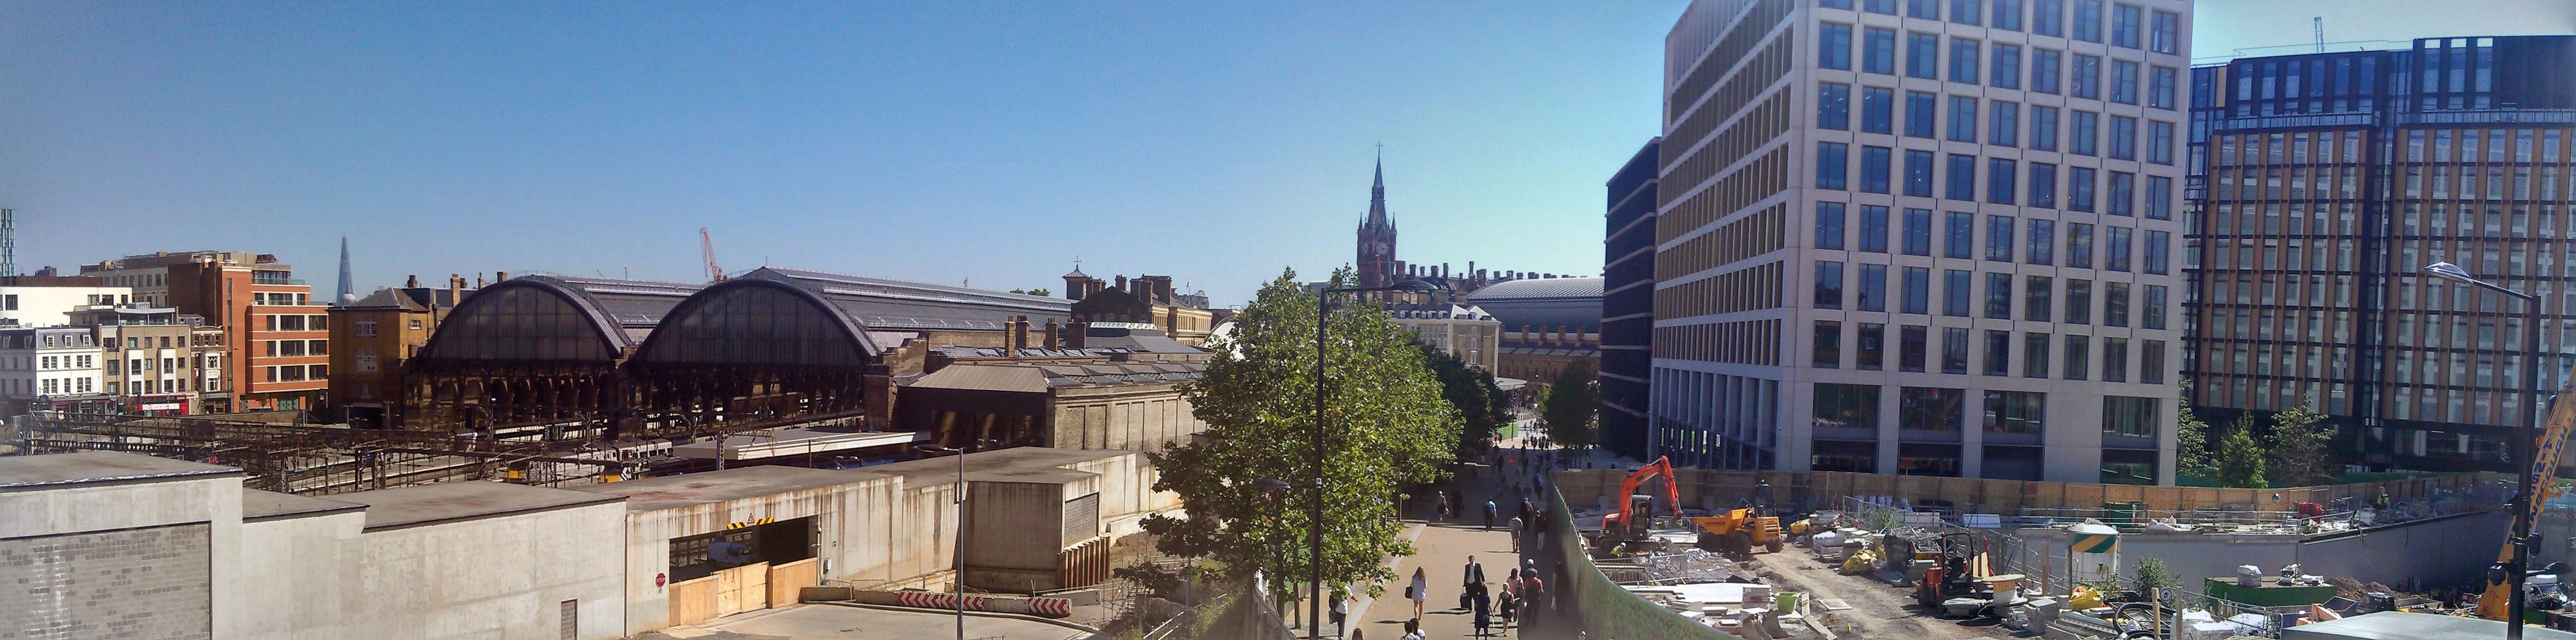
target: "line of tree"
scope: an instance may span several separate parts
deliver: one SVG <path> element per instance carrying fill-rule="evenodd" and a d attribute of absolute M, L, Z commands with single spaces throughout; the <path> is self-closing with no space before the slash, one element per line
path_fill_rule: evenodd
<path fill-rule="evenodd" d="M 2251 414 L 2239 414 L 2212 444 L 2208 425 L 2196 416 L 2189 401 L 2189 389 L 2186 384 L 2178 413 L 2176 473 L 2180 477 L 2213 479 L 2219 486 L 2234 488 L 2265 488 L 2273 486 L 2310 486 L 2332 483 L 2342 475 L 2342 466 L 2334 448 L 2335 427 L 2309 406 L 2311 401 L 2305 397 L 2291 408 L 2272 414 L 2267 430 Z"/>
<path fill-rule="evenodd" d="M 1319 560 L 1309 553 L 1316 471 L 1316 298 L 1289 270 L 1264 286 L 1238 317 L 1234 334 L 1219 344 L 1204 376 L 1184 390 L 1208 430 L 1192 443 L 1146 454 L 1159 473 L 1153 489 L 1177 492 L 1185 511 L 1181 517 L 1150 516 L 1142 523 L 1162 553 L 1213 560 L 1238 571 L 1261 570 L 1278 602 L 1292 602 L 1293 583 L 1308 579 L 1310 568 L 1321 564 L 1324 584 L 1366 584 L 1369 595 L 1380 595 L 1378 583 L 1395 575 L 1380 563 L 1386 555 L 1411 555 L 1413 545 L 1397 537 L 1395 493 L 1402 487 L 1439 481 L 1459 448 L 1464 416 L 1448 399 L 1412 332 L 1394 323 L 1381 307 L 1363 304 L 1327 315 L 1323 332 L 1327 345 L 1322 435 L 1323 554 Z M 1286 490 L 1262 490 L 1265 479 L 1292 485 Z M 1331 278 L 1336 285 L 1350 280 L 1348 268 Z"/>
<path fill-rule="evenodd" d="M 1479 453 L 1511 419 L 1508 398 L 1499 388 L 1492 373 L 1469 364 L 1452 354 L 1434 346 L 1417 342 L 1424 361 L 1441 385 L 1443 398 L 1458 410 L 1463 419 L 1462 430 L 1456 451 L 1457 458 L 1465 459 Z"/>
<path fill-rule="evenodd" d="M 1583 361 L 1578 360 L 1563 367 L 1553 382 L 1542 393 L 1539 403 L 1540 426 L 1553 444 L 1571 448 L 1586 448 L 1599 444 L 1598 417 L 1600 394 L 1597 378 Z"/>

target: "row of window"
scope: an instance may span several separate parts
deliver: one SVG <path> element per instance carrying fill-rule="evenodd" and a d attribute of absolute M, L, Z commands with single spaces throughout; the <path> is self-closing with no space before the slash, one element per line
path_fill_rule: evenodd
<path fill-rule="evenodd" d="M 2084 54 L 2069 54 L 2055 49 L 2030 48 L 2027 66 L 2022 45 L 1949 37 L 1949 63 L 1944 74 L 1940 63 L 1941 35 L 1908 31 L 1906 37 L 1903 74 L 1907 77 L 1979 85 L 2135 105 L 2177 111 L 2180 68 Z M 1895 30 L 1865 27 L 1861 32 L 1859 72 L 1873 74 L 1898 75 Z M 1853 71 L 1852 25 L 1827 23 L 1820 25 L 1817 66 L 1825 69 Z"/>
<path fill-rule="evenodd" d="M 96 346 L 95 336 L 85 332 L 55 331 L 25 332 L 12 335 L 0 336 L 0 349 L 20 350 L 42 348 L 71 348 Z"/>
<path fill-rule="evenodd" d="M 123 349 L 169 349 L 193 346 L 210 346 L 222 344 L 220 334 L 193 334 L 189 336 L 160 336 L 156 337 L 152 336 L 128 336 L 123 338 Z M 109 338 L 107 347 L 111 349 L 117 348 L 117 339 Z"/>
<path fill-rule="evenodd" d="M 1878 428 L 1882 387 L 1871 385 L 1815 383 L 1810 423 L 1817 428 Z M 1965 429 L 1966 389 L 1929 387 L 1899 387 L 1899 429 L 1958 432 Z M 1981 429 L 1983 433 L 2044 436 L 2046 432 L 2045 415 L 2047 396 L 2044 392 L 1984 391 Z M 2103 431 L 2105 436 L 2154 439 L 2161 435 L 2160 404 L 2157 398 L 2104 396 Z"/>
<path fill-rule="evenodd" d="M 2005 158 L 1985 158 L 1983 203 L 2128 216 L 2139 216 L 2142 202 L 2148 219 L 2172 220 L 2174 184 L 2172 177 L 2147 175 L 2143 191 L 2135 172 L 2104 171 L 2091 167 L 2065 167 L 2061 192 L 2060 166 L 2054 163 L 2022 162 Z M 1815 182 L 1816 188 L 1934 198 L 1935 173 L 1939 173 L 1944 188 L 1937 197 L 1964 202 L 1980 202 L 1978 186 L 1979 156 L 1948 153 L 1937 169 L 1934 151 L 1904 150 L 1902 189 L 1893 189 L 1894 150 L 1886 147 L 1862 146 L 1857 189 L 1850 177 L 1849 147 L 1841 143 L 1818 143 Z"/>
<path fill-rule="evenodd" d="M 354 337 L 374 337 L 379 335 L 379 320 L 372 318 L 363 318 L 355 321 L 352 327 L 352 333 Z M 420 318 L 408 319 L 408 330 L 415 331 L 423 330 L 424 324 Z"/>
<path fill-rule="evenodd" d="M 2174 54 L 2180 53 L 2180 15 L 2175 12 L 2147 9 L 2139 5 L 2125 3 L 2107 4 L 2102 0 L 2073 0 L 2071 19 L 2067 0 L 2029 0 L 2026 16 L 2024 0 L 1947 0 L 1947 20 L 1951 23 L 2015 31 L 2025 30 L 2035 35 L 2070 38 L 2084 42 L 2107 43 L 2113 46 Z M 1904 0 L 1904 17 L 1927 20 L 1943 20 L 1943 0 Z M 1898 0 L 1859 0 L 1858 10 L 1897 16 Z M 1820 7 L 1849 10 L 1856 9 L 1854 0 L 1819 0 Z M 2105 31 L 2106 5 L 2110 25 Z"/>
<path fill-rule="evenodd" d="M 313 380 L 326 380 L 328 376 L 328 365 L 320 364 L 311 365 L 284 365 L 261 367 L 264 371 L 263 382 L 295 382 Z"/>
<path fill-rule="evenodd" d="M 2064 266 L 2079 269 L 2095 269 L 2096 225 L 2034 218 L 2026 221 L 2027 232 L 2018 243 L 2015 236 L 2025 222 L 2011 215 L 1986 215 L 1984 260 L 2049 265 L 2058 263 L 2058 228 L 2065 226 Z M 1860 205 L 1856 234 L 1846 224 L 1847 203 L 1818 202 L 1815 214 L 1814 248 L 1890 254 L 1890 207 L 1878 205 Z M 2161 275 L 2170 273 L 2171 232 L 2101 225 L 2102 268 L 2111 271 L 2130 272 L 2133 266 L 2144 273 Z M 1976 259 L 1976 214 L 1946 211 L 1941 231 L 1942 258 Z M 1901 252 L 1907 255 L 1932 256 L 1934 244 L 1933 210 L 1905 208 L 1901 225 Z M 2133 264 L 2133 247 L 2138 249 L 2139 264 Z M 1846 243 L 1846 235 L 1855 235 L 1857 241 Z"/>
<path fill-rule="evenodd" d="M 32 393 L 39 393 L 44 395 L 90 393 L 95 391 L 96 378 L 47 378 L 38 380 L 9 379 L 12 395 L 26 395 Z"/>
<path fill-rule="evenodd" d="M 2016 305 L 2014 274 L 1987 272 L 1981 317 L 1991 319 L 2014 320 L 2016 306 L 2021 309 L 2020 319 L 2033 322 L 2063 322 L 2069 324 L 2094 324 L 2094 280 L 2067 279 L 2063 313 L 2057 314 L 2055 278 L 2050 276 L 2025 276 L 2020 304 Z M 2101 285 L 2101 325 L 2113 327 L 2131 326 L 2132 290 L 2138 290 L 2139 327 L 2152 330 L 2165 329 L 2168 287 L 2103 280 Z M 1888 266 L 1865 263 L 1858 265 L 1852 311 L 1888 312 Z M 1974 271 L 1944 269 L 1940 294 L 1942 303 L 1940 316 L 1969 317 L 1975 312 Z M 1900 296 L 1895 313 L 1931 315 L 1931 269 L 1920 267 L 1901 267 L 1898 274 Z M 1817 262 L 1813 308 L 1835 310 L 1845 309 L 1843 262 Z"/>
<path fill-rule="evenodd" d="M 211 379 L 202 384 L 196 384 L 187 378 L 135 381 L 130 385 L 131 393 L 140 394 L 185 393 L 192 390 L 205 391 L 217 391 L 220 383 Z M 107 381 L 104 386 L 107 394 L 123 394 L 128 387 L 116 381 Z"/>
<path fill-rule="evenodd" d="M 10 368 L 27 369 L 26 364 L 35 362 L 37 370 L 74 369 L 85 369 L 94 367 L 94 356 L 89 355 L 50 356 L 11 358 L 8 363 L 18 365 Z"/>
<path fill-rule="evenodd" d="M 261 306 L 310 306 L 309 293 L 270 292 L 254 292 L 254 304 Z"/>
<path fill-rule="evenodd" d="M 2089 380 L 2094 374 L 2093 343 L 2100 342 L 2099 381 L 2118 383 L 2131 381 L 2129 338 L 2030 332 L 2021 334 L 2021 377 L 2050 378 L 2052 364 L 2061 364 L 2056 373 L 2064 380 Z M 1983 339 L 1972 344 L 1972 329 L 1959 327 L 1941 327 L 1940 374 L 1970 374 L 1970 352 L 1982 351 L 1980 373 L 1989 376 L 2015 376 L 2012 366 L 2013 330 L 1984 330 Z M 1877 371 L 1886 369 L 1887 325 L 1879 323 L 1853 323 L 1851 369 Z M 1813 368 L 1844 368 L 1844 322 L 1815 320 L 1810 363 Z M 1897 371 L 1928 373 L 1930 326 L 1904 325 L 1897 328 Z M 2137 383 L 2163 384 L 2166 378 L 2165 340 L 2139 340 Z M 2062 342 L 2062 364 L 2050 354 L 2055 342 Z"/>
<path fill-rule="evenodd" d="M 201 354 L 190 358 L 161 358 L 157 359 L 143 358 L 133 358 L 121 360 L 111 358 L 105 361 L 105 375 L 140 375 L 153 372 L 179 371 L 193 362 L 195 367 L 201 369 L 219 366 L 219 356 Z"/>
<path fill-rule="evenodd" d="M 265 345 L 265 356 L 276 357 L 322 356 L 329 354 L 328 340 L 276 340 L 262 341 Z"/>
<path fill-rule="evenodd" d="M 266 331 L 328 331 L 328 315 L 264 315 Z"/>
<path fill-rule="evenodd" d="M 1979 97 L 1948 95 L 1946 127 L 1940 127 L 1940 95 L 1921 91 L 1905 91 L 1904 130 L 1900 135 L 1895 128 L 1897 111 L 1894 88 L 1862 86 L 1859 132 L 2016 147 L 2024 145 L 2023 104 L 2006 101 L 1988 101 L 1981 112 Z M 2117 160 L 2141 160 L 2140 119 L 2114 115 L 2105 120 L 2100 113 L 2080 110 L 2064 110 L 2063 152 L 2075 155 L 2102 156 Z M 1851 84 L 1819 83 L 1817 127 L 1832 130 L 1851 130 Z M 2034 105 L 2028 108 L 2027 147 L 2035 151 L 2061 151 L 2060 108 Z M 2177 141 L 2175 123 L 2149 120 L 2145 124 L 2144 162 L 2172 165 Z"/>

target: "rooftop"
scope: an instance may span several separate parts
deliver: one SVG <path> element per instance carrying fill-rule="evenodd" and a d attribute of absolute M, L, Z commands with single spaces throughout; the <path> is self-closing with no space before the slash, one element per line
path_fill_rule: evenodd
<path fill-rule="evenodd" d="M 585 492 L 625 496 L 629 512 L 654 511 L 890 478 L 889 474 L 866 471 L 839 471 L 781 466 L 754 466 L 589 486 L 579 490 Z"/>
<path fill-rule="evenodd" d="M 2283 628 L 2283 640 L 2483 640 L 2505 636 L 2506 626 L 2502 621 L 2447 615 L 2389 611 Z M 2526 625 L 2523 637 L 2533 640 L 2576 640 L 2576 633 Z"/>
<path fill-rule="evenodd" d="M 1035 447 L 1015 447 L 964 454 L 968 479 L 1021 482 L 1062 482 L 1079 478 L 1061 473 L 1067 465 L 1128 455 L 1134 452 L 1114 450 L 1081 450 Z M 959 461 L 951 457 L 943 456 L 867 467 L 868 472 L 906 477 L 907 486 L 931 486 L 955 482 Z M 1094 474 L 1074 472 L 1086 477 Z"/>
<path fill-rule="evenodd" d="M 331 513 L 364 509 L 366 505 L 327 499 L 245 488 L 242 500 L 242 518 L 247 522 Z"/>
<path fill-rule="evenodd" d="M 365 529 L 370 531 L 545 511 L 577 506 L 623 501 L 624 496 L 485 481 L 441 483 L 335 495 L 335 499 L 368 506 Z"/>
<path fill-rule="evenodd" d="M 95 451 L 70 453 L 0 457 L 0 490 L 74 485 L 155 482 L 200 477 L 240 476 L 244 471 L 237 468 L 162 458 L 123 452 Z"/>
<path fill-rule="evenodd" d="M 978 362 L 971 364 L 953 364 L 903 385 L 909 387 L 1040 393 L 1059 387 L 1186 382 L 1200 378 L 1205 372 L 1206 364 L 1194 362 L 1047 362 L 1020 364 Z"/>
<path fill-rule="evenodd" d="M 1494 301 L 1599 298 L 1604 294 L 1604 278 L 1599 276 L 1590 277 L 1522 279 L 1496 283 L 1477 290 L 1466 297 L 1469 301 L 1481 304 Z"/>

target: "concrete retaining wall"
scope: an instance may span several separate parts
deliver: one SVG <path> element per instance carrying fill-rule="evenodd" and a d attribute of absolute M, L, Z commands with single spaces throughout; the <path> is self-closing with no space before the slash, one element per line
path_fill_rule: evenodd
<path fill-rule="evenodd" d="M 1552 526 L 1546 534 L 1551 556 L 1564 569 L 1554 588 L 1561 589 L 1558 597 L 1567 619 L 1580 620 L 1590 638 L 1650 638 L 1684 640 L 1741 640 L 1737 636 L 1703 625 L 1633 594 L 1606 578 L 1590 560 L 1582 538 L 1574 526 L 1562 495 L 1549 491 L 1548 506 Z"/>
<path fill-rule="evenodd" d="M 2264 489 L 2230 489 L 2001 480 L 1811 471 L 1764 471 L 1679 469 L 1677 489 L 1686 508 L 1733 507 L 1764 480 L 1772 486 L 1773 504 L 1783 508 L 1833 509 L 1843 496 L 1885 497 L 1910 501 L 1942 500 L 1974 513 L 2018 514 L 2022 509 L 2098 509 L 2111 502 L 2144 502 L 2150 511 L 2178 511 L 2246 504 L 2264 511 L 2289 511 L 2297 501 L 2328 503 L 2347 496 L 2370 500 L 2385 492 L 2396 500 L 2413 500 L 2441 491 L 2455 491 L 2477 486 L 2497 486 L 2494 474 L 2469 474 L 2311 487 Z M 1585 469 L 1554 472 L 1553 479 L 1570 505 L 1593 509 L 1603 497 L 1614 493 L 1632 469 Z M 1654 484 L 1652 494 L 1662 495 L 1661 486 Z"/>
<path fill-rule="evenodd" d="M 613 537 L 624 528 L 627 511 L 622 503 L 608 502 L 520 514 L 368 532 L 360 537 L 359 563 L 366 602 L 359 615 L 347 619 L 349 638 L 473 638 L 551 640 L 559 637 L 560 602 L 577 601 L 576 639 L 611 640 L 625 637 L 624 549 Z"/>
<path fill-rule="evenodd" d="M 366 516 L 360 510 L 243 523 L 242 567 L 245 585 L 257 585 L 244 595 L 244 606 L 260 615 L 245 616 L 231 637 L 247 640 L 340 640 L 354 635 L 345 624 L 366 605 L 360 577 L 359 540 Z"/>
<path fill-rule="evenodd" d="M 2238 565 L 2252 564 L 2273 575 L 2287 564 L 2300 564 L 2302 573 L 2380 583 L 2405 590 L 2418 580 L 2424 589 L 2472 582 L 2497 555 L 2509 518 L 2499 511 L 2436 518 L 2313 540 L 2291 534 L 2224 534 L 2134 533 L 2120 536 L 2121 573 L 2133 576 L 2140 560 L 2159 557 L 2182 584 L 2197 592 L 2203 578 L 2232 578 Z M 2046 564 L 2061 575 L 2066 564 L 2067 538 L 2060 529 L 2022 529 L 2015 533 L 2053 556 Z M 2041 566 L 2042 560 L 2034 556 L 2021 559 L 2030 566 Z"/>

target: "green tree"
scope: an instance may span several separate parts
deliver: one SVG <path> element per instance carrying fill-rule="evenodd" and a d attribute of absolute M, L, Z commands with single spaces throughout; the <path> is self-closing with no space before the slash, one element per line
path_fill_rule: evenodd
<path fill-rule="evenodd" d="M 1442 395 L 1463 417 L 1463 427 L 1457 450 L 1457 457 L 1466 458 L 1491 440 L 1503 425 L 1510 421 L 1507 399 L 1495 382 L 1494 376 L 1488 371 L 1469 365 L 1454 355 L 1429 345 L 1420 345 L 1424 360 L 1443 387 Z"/>
<path fill-rule="evenodd" d="M 1273 596 L 1288 602 L 1292 581 L 1305 581 L 1314 562 L 1308 548 L 1316 433 L 1315 361 L 1316 301 L 1290 270 L 1266 285 L 1238 316 L 1235 333 L 1218 346 L 1204 376 L 1184 391 L 1209 431 L 1192 443 L 1146 454 L 1159 473 L 1153 489 L 1177 492 L 1183 502 L 1184 517 L 1151 516 L 1142 523 L 1163 553 L 1212 559 L 1237 569 L 1257 569 L 1276 577 Z M 1395 536 L 1397 528 L 1383 525 L 1396 506 L 1386 498 L 1402 485 L 1437 481 L 1454 450 L 1462 420 L 1423 361 L 1413 334 L 1393 323 L 1381 308 L 1361 305 L 1327 317 L 1326 412 L 1323 421 L 1323 551 L 1320 564 L 1326 584 L 1375 584 L 1394 575 L 1379 564 L 1387 554 L 1410 555 L 1413 546 Z M 1298 486 L 1268 493 L 1256 487 L 1267 478 Z M 1349 279 L 1345 268 L 1334 275 L 1337 283 Z"/>
<path fill-rule="evenodd" d="M 2333 426 L 2324 421 L 2324 416 L 2309 408 L 2307 398 L 2303 397 L 2300 404 L 2272 416 L 2270 478 L 2284 486 L 2309 486 L 2329 483 L 2340 475 L 2340 465 L 2331 447 L 2335 432 Z"/>
<path fill-rule="evenodd" d="M 2149 557 L 2139 563 L 2136 570 L 2137 589 L 2142 593 L 2158 588 L 2169 588 L 2179 585 L 2178 581 L 2161 558 Z"/>
<path fill-rule="evenodd" d="M 1008 293 L 1045 297 L 1052 296 L 1052 290 L 1045 288 L 1033 288 L 1031 289 L 1011 289 Z"/>
<path fill-rule="evenodd" d="M 1596 377 L 1585 363 L 1578 361 L 1567 365 L 1543 393 L 1540 403 L 1540 425 L 1552 442 L 1562 446 L 1580 448 L 1597 444 L 1597 414 L 1600 398 Z"/>
<path fill-rule="evenodd" d="M 2254 423 L 2250 417 L 2241 416 L 2228 430 L 2221 443 L 2218 466 L 2218 478 L 2222 486 L 2236 488 L 2267 488 L 2265 454 L 2263 447 L 2253 434 Z"/>
<path fill-rule="evenodd" d="M 2189 381 L 2185 381 L 2181 386 L 2177 415 L 2177 475 L 2181 477 L 2214 478 L 2218 476 L 2218 465 L 2212 449 L 2208 434 L 2208 425 L 2196 416 L 2192 406 Z"/>

